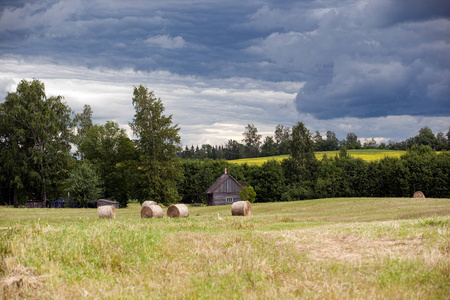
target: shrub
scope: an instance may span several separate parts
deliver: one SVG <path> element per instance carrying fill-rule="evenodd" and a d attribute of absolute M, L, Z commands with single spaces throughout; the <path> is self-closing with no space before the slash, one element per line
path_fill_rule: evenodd
<path fill-rule="evenodd" d="M 82 162 L 74 169 L 69 173 L 69 177 L 67 181 L 68 186 L 67 190 L 74 199 L 83 207 L 87 207 L 89 201 L 93 199 L 97 199 L 100 195 L 102 191 L 101 187 L 101 181 L 98 175 L 92 167 L 86 162 Z"/>
<path fill-rule="evenodd" d="M 256 198 L 256 193 L 253 188 L 254 187 L 248 186 L 244 186 L 239 193 L 239 195 L 242 201 L 248 201 L 253 204 Z"/>

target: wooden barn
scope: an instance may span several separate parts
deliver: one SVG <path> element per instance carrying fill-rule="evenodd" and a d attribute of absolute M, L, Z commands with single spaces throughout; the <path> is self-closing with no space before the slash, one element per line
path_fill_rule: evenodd
<path fill-rule="evenodd" d="M 27 200 L 25 203 L 25 208 L 45 208 L 44 201 L 42 200 Z"/>
<path fill-rule="evenodd" d="M 231 175 L 227 174 L 227 169 L 225 168 L 224 174 L 212 185 L 204 192 L 207 194 L 207 205 L 212 206 L 232 204 L 234 202 L 240 201 L 239 191 L 241 190 L 242 186 Z"/>

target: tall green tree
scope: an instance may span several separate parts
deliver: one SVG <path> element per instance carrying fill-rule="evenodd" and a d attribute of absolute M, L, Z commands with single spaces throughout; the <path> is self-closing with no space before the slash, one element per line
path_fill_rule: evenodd
<path fill-rule="evenodd" d="M 292 138 L 291 145 L 290 149 L 292 158 L 300 165 L 304 165 L 310 160 L 315 159 L 315 146 L 310 132 L 307 128 L 302 122 L 298 122 L 296 125 L 292 127 Z"/>
<path fill-rule="evenodd" d="M 74 135 L 73 140 L 74 144 L 78 147 L 77 151 L 77 155 L 79 155 L 81 159 L 82 158 L 83 158 L 79 150 L 80 146 L 85 140 L 87 136 L 89 129 L 93 126 L 92 117 L 93 112 L 92 111 L 91 106 L 86 104 L 87 105 L 84 105 L 82 113 L 79 113 L 75 115 L 74 122 L 74 126 L 76 130 L 76 132 Z"/>
<path fill-rule="evenodd" d="M 104 197 L 113 199 L 118 201 L 121 207 L 125 207 L 130 196 L 129 191 L 131 191 L 132 181 L 129 174 L 134 172 L 136 153 L 133 143 L 128 137 L 124 129 L 120 128 L 118 123 L 112 121 L 108 121 L 103 125 L 95 124 L 87 132 L 85 137 L 81 142 L 79 149 L 80 155 L 94 164 L 104 185 Z"/>
<path fill-rule="evenodd" d="M 439 151 L 446 150 L 448 147 L 448 143 L 447 138 L 446 138 L 444 133 L 443 132 L 439 132 L 436 136 L 436 145 L 435 150 Z"/>
<path fill-rule="evenodd" d="M 29 172 L 29 166 L 26 152 L 22 145 L 25 139 L 20 135 L 20 131 L 14 130 L 14 129 L 9 122 L 9 119 L 4 110 L 4 105 L 0 103 L 0 181 L 2 189 L 2 195 L 5 199 L 6 204 L 10 202 L 12 193 L 13 203 L 14 207 L 19 207 L 18 192 L 23 188 L 26 181 L 26 176 Z"/>
<path fill-rule="evenodd" d="M 16 92 L 8 93 L 1 107 L 2 123 L 5 124 L 8 135 L 7 142 L 17 144 L 10 147 L 9 153 L 21 168 L 20 174 L 14 171 L 13 177 L 20 178 L 9 181 L 17 188 L 27 179 L 31 179 L 39 185 L 41 197 L 45 205 L 47 200 L 47 189 L 57 184 L 67 174 L 63 174 L 70 160 L 70 148 L 72 119 L 71 115 L 72 111 L 62 100 L 63 96 L 47 97 L 45 93 L 45 88 L 43 83 L 36 79 L 30 82 L 23 79 L 17 86 Z"/>
<path fill-rule="evenodd" d="M 411 148 L 415 145 L 424 146 L 429 146 L 434 149 L 436 148 L 438 142 L 436 137 L 428 126 L 425 126 L 419 130 L 419 134 L 406 140 L 406 146 L 407 148 Z"/>
<path fill-rule="evenodd" d="M 245 148 L 246 147 L 235 140 L 228 140 L 224 148 L 224 156 L 226 160 L 230 160 L 239 159 L 243 157 L 243 153 Z"/>
<path fill-rule="evenodd" d="M 337 138 L 335 133 L 331 131 L 327 131 L 326 136 L 326 140 L 323 141 L 322 151 L 330 151 L 337 150 L 339 145 L 339 141 Z"/>
<path fill-rule="evenodd" d="M 261 139 L 262 137 L 258 132 L 257 128 L 252 124 L 248 124 L 245 128 L 245 130 L 243 134 L 244 137 L 242 141 L 244 142 L 245 148 L 245 157 L 258 157 L 259 155 L 261 143 Z"/>
<path fill-rule="evenodd" d="M 263 144 L 261 147 L 261 156 L 265 157 L 268 156 L 274 156 L 278 155 L 279 152 L 278 147 L 274 140 L 274 138 L 270 136 L 266 136 Z"/>
<path fill-rule="evenodd" d="M 355 133 L 351 132 L 352 133 L 348 133 L 345 140 L 343 141 L 342 145 L 347 147 L 347 149 L 361 149 L 361 143 L 358 139 L 357 135 Z"/>
<path fill-rule="evenodd" d="M 299 122 L 292 127 L 292 134 L 290 146 L 290 151 L 291 157 L 283 161 L 283 166 L 286 178 L 290 183 L 312 180 L 318 165 L 318 162 L 315 156 L 315 145 L 310 132 L 302 122 Z"/>
<path fill-rule="evenodd" d="M 415 137 L 416 141 L 416 144 L 421 145 L 429 146 L 434 149 L 436 145 L 436 138 L 431 129 L 427 125 L 419 130 L 419 135 Z"/>
<path fill-rule="evenodd" d="M 316 130 L 314 135 L 313 140 L 315 144 L 316 150 L 319 151 L 323 151 L 323 143 L 324 141 L 319 131 L 317 130 Z"/>
<path fill-rule="evenodd" d="M 180 143 L 179 129 L 178 125 L 172 125 L 172 115 L 164 116 L 164 107 L 161 99 L 155 97 L 154 93 L 141 85 L 134 88 L 132 103 L 136 112 L 130 125 L 134 134 L 137 138 L 136 143 L 137 149 L 139 153 L 139 164 L 138 171 L 140 175 L 140 189 L 141 191 L 140 200 L 150 199 L 165 204 L 176 203 L 181 199 L 177 190 L 177 182 L 182 179 L 183 175 L 179 159 L 176 153 L 181 150 Z"/>
<path fill-rule="evenodd" d="M 280 124 L 276 126 L 274 138 L 279 150 L 279 154 L 283 155 L 284 154 L 289 154 L 289 147 L 291 136 L 291 129 L 288 127 Z"/>

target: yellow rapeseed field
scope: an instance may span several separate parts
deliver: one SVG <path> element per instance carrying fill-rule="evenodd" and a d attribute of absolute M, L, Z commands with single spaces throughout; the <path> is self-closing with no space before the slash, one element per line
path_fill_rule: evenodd
<path fill-rule="evenodd" d="M 366 161 L 375 161 L 381 159 L 385 157 L 399 157 L 405 153 L 405 151 L 397 150 L 382 150 L 370 149 L 368 150 L 349 150 L 348 152 L 351 156 L 356 158 L 360 158 Z M 232 163 L 254 165 L 261 165 L 270 159 L 274 159 L 281 162 L 283 160 L 289 157 L 289 155 L 282 155 L 278 156 L 266 157 L 251 158 L 232 160 L 228 161 Z M 316 152 L 316 159 L 321 160 L 325 154 L 330 158 L 339 155 L 339 151 L 324 151 L 320 152 Z"/>

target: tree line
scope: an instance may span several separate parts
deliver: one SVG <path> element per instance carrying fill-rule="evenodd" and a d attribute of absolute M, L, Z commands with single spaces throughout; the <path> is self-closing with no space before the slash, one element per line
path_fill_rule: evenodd
<path fill-rule="evenodd" d="M 207 159 L 202 161 L 191 159 L 181 161 L 185 173 L 184 180 L 179 182 L 179 189 L 184 203 L 199 202 L 204 202 L 205 197 L 204 192 L 223 172 L 225 166 L 231 175 L 245 186 L 252 186 L 256 193 L 256 202 L 294 201 L 299 200 L 335 197 L 412 197 L 415 191 L 422 191 L 427 197 L 450 198 L 450 153 L 446 152 L 438 153 L 429 146 L 419 146 L 415 145 L 399 158 L 386 157 L 378 161 L 368 162 L 358 158 L 351 157 L 343 147 L 338 155 L 329 157 L 325 155 L 322 160 L 317 160 L 312 154 L 301 157 L 285 159 L 281 161 L 275 160 L 269 160 L 260 166 L 245 164 L 241 165 L 230 163 L 224 160 L 215 160 Z"/>
<path fill-rule="evenodd" d="M 246 164 L 240 165 L 229 163 L 224 160 L 182 160 L 183 168 L 185 172 L 185 179 L 180 184 L 180 189 L 184 202 L 199 202 L 204 201 L 204 187 L 210 186 L 221 173 L 224 167 L 228 167 L 228 172 L 245 186 L 252 186 L 256 194 L 256 202 L 292 201 L 308 199 L 335 197 L 412 197 L 415 191 L 422 191 L 427 197 L 446 198 L 450 197 L 450 153 L 446 151 L 438 153 L 429 145 L 415 144 L 399 158 L 386 157 L 378 161 L 368 162 L 358 158 L 354 158 L 349 155 L 345 146 L 341 147 L 339 154 L 329 157 L 325 154 L 320 161 L 315 156 L 316 142 L 313 136 L 302 122 L 298 122 L 292 129 L 288 146 L 290 156 L 281 161 L 272 159 L 259 166 Z"/>
<path fill-rule="evenodd" d="M 62 96 L 46 97 L 44 84 L 38 80 L 29 81 L 23 80 L 17 86 L 16 92 L 8 93 L 0 108 L 0 203 L 18 206 L 30 199 L 53 200 L 64 196 L 86 207 L 91 199 L 105 198 L 117 200 L 123 208 L 131 200 L 153 200 L 166 205 L 179 202 L 205 202 L 204 191 L 222 174 L 224 168 L 245 186 L 251 186 L 256 192 L 256 202 L 287 201 L 327 197 L 410 197 L 415 190 L 422 190 L 428 197 L 450 197 L 449 181 L 450 157 L 446 150 L 438 155 L 434 150 L 444 134 L 434 135 L 428 127 L 421 129 L 419 135 L 408 140 L 405 145 L 413 144 L 402 158 L 387 158 L 371 163 L 350 157 L 346 151 L 358 145 L 356 134 L 349 134 L 344 142 L 338 142 L 334 134 L 328 131 L 325 139 L 320 139 L 318 132 L 314 136 L 301 121 L 291 128 L 281 125 L 277 126 L 273 137 L 266 137 L 263 144 L 255 126 L 250 124 L 246 127 L 242 143 L 231 140 L 223 146 L 204 145 L 195 149 L 187 147 L 183 150 L 180 146 L 179 126 L 172 124 L 172 115 L 165 116 L 163 102 L 144 86 L 134 87 L 131 101 L 136 113 L 129 124 L 135 139 L 130 139 L 124 130 L 116 122 L 108 121 L 104 124 L 92 124 L 92 108 L 86 104 L 81 113 L 75 114 L 63 100 Z M 291 154 L 281 162 L 270 160 L 261 166 L 254 166 L 230 164 L 227 159 L 264 155 Z M 341 150 L 339 155 L 318 161 L 313 153 L 317 150 L 335 150 L 337 146 Z"/>
<path fill-rule="evenodd" d="M 55 200 L 62 195 L 72 199 L 83 206 L 87 206 L 90 200 L 102 197 L 117 200 L 123 208 L 131 198 L 141 201 L 151 199 L 165 204 L 178 202 L 182 198 L 178 193 L 177 183 L 183 176 L 180 160 L 177 155 L 180 150 L 179 126 L 172 124 L 172 116 L 165 116 L 163 102 L 144 86 L 135 87 L 131 101 L 135 111 L 133 119 L 129 124 L 136 139 L 131 140 L 117 122 L 108 121 L 104 124 L 93 124 L 91 106 L 85 105 L 82 113 L 74 114 L 70 107 L 62 101 L 62 96 L 46 97 L 44 84 L 38 80 L 29 81 L 23 80 L 17 86 L 16 92 L 8 93 L 4 103 L 0 104 L 0 197 L 2 204 L 12 204 L 16 207 L 30 199 L 42 199 L 46 205 L 48 199 Z"/>
<path fill-rule="evenodd" d="M 290 154 L 289 144 L 292 138 L 291 129 L 289 126 L 277 125 L 273 136 L 266 136 L 262 142 L 262 135 L 258 134 L 258 129 L 252 124 L 248 124 L 243 134 L 244 138 L 240 141 L 229 139 L 225 145 L 215 146 L 208 144 L 204 144 L 200 146 L 185 146 L 184 150 L 178 155 L 182 158 L 191 159 L 221 159 L 230 160 L 246 158 L 266 157 Z M 312 136 L 316 151 L 335 151 L 345 147 L 347 150 L 358 149 L 406 150 L 415 145 L 423 145 L 428 146 L 437 151 L 450 150 L 450 127 L 447 133 L 439 132 L 435 136 L 430 127 L 426 126 L 419 130 L 419 134 L 404 141 L 397 142 L 389 141 L 387 144 L 383 142 L 378 144 L 373 137 L 362 142 L 355 133 L 351 132 L 347 134 L 345 139 L 339 140 L 334 132 L 328 130 L 324 136 L 317 130 Z"/>

